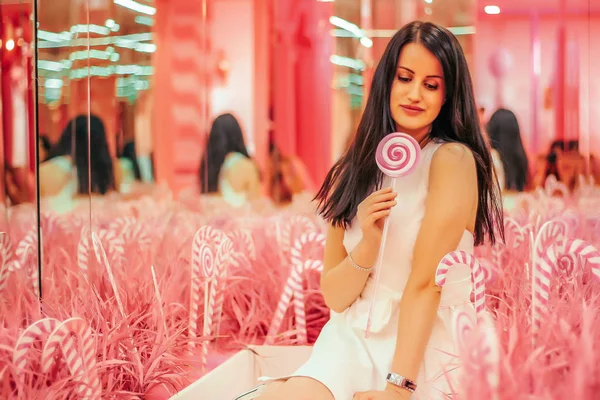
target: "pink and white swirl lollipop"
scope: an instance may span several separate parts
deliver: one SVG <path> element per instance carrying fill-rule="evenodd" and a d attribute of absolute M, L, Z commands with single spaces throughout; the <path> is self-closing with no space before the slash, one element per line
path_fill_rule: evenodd
<path fill-rule="evenodd" d="M 405 176 L 412 172 L 418 163 L 420 156 L 420 145 L 415 139 L 408 135 L 403 133 L 391 133 L 382 139 L 379 144 L 376 153 L 376 162 L 380 170 L 386 175 L 394 179 Z"/>
<path fill-rule="evenodd" d="M 376 162 L 380 170 L 386 175 L 392 178 L 391 187 L 394 188 L 397 179 L 405 176 L 413 172 L 417 165 L 420 158 L 421 149 L 419 143 L 412 137 L 404 133 L 397 132 L 389 134 L 382 139 L 377 147 L 376 156 Z M 381 246 L 375 268 L 374 292 L 369 312 L 367 323 L 365 330 L 365 337 L 368 337 L 369 334 L 378 285 L 380 278 L 382 257 L 384 253 L 389 225 L 388 226 L 389 218 L 385 219 Z"/>

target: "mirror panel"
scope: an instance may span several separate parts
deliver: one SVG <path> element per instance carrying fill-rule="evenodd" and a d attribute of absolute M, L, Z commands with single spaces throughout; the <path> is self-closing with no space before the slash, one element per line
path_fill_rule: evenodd
<path fill-rule="evenodd" d="M 35 158 L 37 149 L 35 132 L 34 63 L 34 1 L 2 1 L 0 4 L 0 185 L 0 276 L 7 281 L 2 281 L 1 314 L 6 318 L 15 317 L 17 322 L 31 315 L 14 315 L 15 312 L 34 312 L 30 307 L 22 309 L 27 304 L 35 303 L 43 288 L 42 279 L 38 265 L 38 238 L 36 196 Z"/>

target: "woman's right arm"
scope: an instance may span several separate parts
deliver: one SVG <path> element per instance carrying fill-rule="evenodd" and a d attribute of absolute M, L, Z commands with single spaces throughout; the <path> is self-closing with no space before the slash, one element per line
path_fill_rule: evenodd
<path fill-rule="evenodd" d="M 336 312 L 341 313 L 357 300 L 365 285 L 378 256 L 384 219 L 389 215 L 391 208 L 396 204 L 395 200 L 396 194 L 389 189 L 382 189 L 367 197 L 359 207 L 357 217 L 363 233 L 363 237 L 357 245 L 351 252 L 351 256 L 355 264 L 365 269 L 355 268 L 343 245 L 344 229 L 339 227 L 330 226 L 327 234 L 324 258 L 324 268 L 321 277 L 321 289 L 327 306 Z"/>

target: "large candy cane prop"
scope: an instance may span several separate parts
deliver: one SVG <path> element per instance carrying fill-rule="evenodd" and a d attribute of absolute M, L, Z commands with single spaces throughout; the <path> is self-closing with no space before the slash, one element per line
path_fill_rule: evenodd
<path fill-rule="evenodd" d="M 20 384 L 24 384 L 25 370 L 24 372 L 27 362 L 27 356 L 33 345 L 38 340 L 42 341 L 52 333 L 61 322 L 53 318 L 46 318 L 37 321 L 28 327 L 20 336 L 16 343 L 13 353 L 13 363 L 16 368 L 21 371 L 18 375 Z"/>
<path fill-rule="evenodd" d="M 122 238 L 122 243 L 137 243 L 141 248 L 146 249 L 150 247 L 151 243 L 151 239 L 146 230 L 144 225 L 140 223 L 133 217 L 128 216 L 119 218 L 109 225 L 109 230 L 117 237 Z"/>
<path fill-rule="evenodd" d="M 223 287 L 227 272 L 228 258 L 232 251 L 232 243 L 222 231 L 215 229 L 210 226 L 204 226 L 197 231 L 192 244 L 192 273 L 190 318 L 188 330 L 189 341 L 188 346 L 191 353 L 194 348 L 194 339 L 197 333 L 197 322 L 199 310 L 201 283 L 204 277 L 204 307 L 203 336 L 208 337 L 212 334 L 218 335 L 218 328 L 214 329 L 214 323 L 218 326 L 222 311 L 224 295 Z M 204 340 L 202 344 L 202 368 L 206 366 L 208 353 L 208 340 Z"/>
<path fill-rule="evenodd" d="M 485 312 L 485 283 L 484 272 L 478 260 L 472 255 L 463 251 L 458 250 L 451 252 L 444 256 L 438 265 L 435 278 L 435 283 L 439 286 L 443 288 L 446 283 L 449 269 L 456 265 L 466 265 L 470 267 L 474 293 L 474 301 L 476 314 L 478 319 L 482 318 Z"/>
<path fill-rule="evenodd" d="M 552 220 L 543 224 L 538 231 L 535 237 L 534 244 L 532 248 L 532 265 L 536 266 L 537 259 L 547 252 L 548 246 L 552 243 L 559 247 L 563 245 L 566 238 L 567 226 L 564 221 L 556 220 Z"/>
<path fill-rule="evenodd" d="M 16 252 L 21 268 L 23 268 L 32 286 L 37 297 L 40 294 L 39 287 L 39 271 L 37 267 L 37 251 L 38 247 L 37 238 L 37 230 L 31 229 L 19 243 L 17 246 Z"/>
<path fill-rule="evenodd" d="M 504 227 L 506 232 L 510 234 L 508 239 L 512 239 L 511 242 L 512 248 L 515 249 L 519 248 L 524 242 L 526 238 L 524 230 L 517 221 L 513 218 L 507 216 L 504 219 Z"/>
<path fill-rule="evenodd" d="M 376 163 L 378 167 L 386 176 L 391 177 L 391 188 L 395 187 L 396 179 L 408 175 L 416 169 L 421 155 L 421 149 L 419 143 L 409 135 L 402 133 L 391 133 L 383 138 L 380 142 L 376 151 Z M 389 227 L 389 216 L 385 220 L 382 235 L 382 240 L 374 270 L 375 274 L 374 281 L 374 289 L 365 329 L 365 338 L 368 338 L 380 280 L 382 267 L 383 258 L 385 251 Z M 396 205 L 401 207 L 400 203 L 401 197 Z"/>
<path fill-rule="evenodd" d="M 93 233 L 101 244 L 103 242 L 108 244 L 108 253 L 112 261 L 119 263 L 124 257 L 125 252 L 123 239 L 116 235 L 114 231 L 100 230 L 97 234 Z M 79 270 L 86 282 L 89 278 L 89 263 L 90 241 L 90 235 L 88 229 L 83 229 L 77 249 L 77 259 Z M 101 256 L 97 260 L 101 262 Z"/>
<path fill-rule="evenodd" d="M 592 274 L 596 280 L 600 281 L 600 253 L 596 247 L 580 239 L 569 239 L 565 242 L 563 254 L 569 256 L 567 255 L 577 256 L 585 259 L 590 266 Z"/>
<path fill-rule="evenodd" d="M 556 250 L 555 245 L 550 244 L 544 253 L 537 255 L 533 264 L 532 291 L 532 328 L 534 333 L 537 333 L 541 325 L 542 316 L 547 312 L 550 292 L 550 285 L 553 271 L 557 268 Z"/>
<path fill-rule="evenodd" d="M 102 394 L 102 386 L 97 373 L 96 364 L 96 345 L 91 328 L 85 321 L 79 318 L 71 318 L 58 325 L 50 335 L 46 343 L 42 352 L 42 368 L 43 372 L 48 372 L 54 363 L 54 358 L 60 348 L 68 368 L 71 374 L 76 380 L 82 384 L 77 387 L 76 392 L 79 395 L 91 400 L 100 399 Z M 77 345 L 76 338 L 80 342 L 80 346 Z"/>
<path fill-rule="evenodd" d="M 254 261 L 256 260 L 256 248 L 254 242 L 250 233 L 247 229 L 239 228 L 227 234 L 234 246 L 234 251 L 241 253 L 246 255 L 247 259 Z"/>
<path fill-rule="evenodd" d="M 304 344 L 307 340 L 305 306 L 304 307 L 303 274 L 305 270 L 322 270 L 323 264 L 321 260 L 304 260 L 302 256 L 302 250 L 308 245 L 312 243 L 322 246 L 325 244 L 325 235 L 312 232 L 303 234 L 296 242 L 291 252 L 292 260 L 292 270 L 284 288 L 282 295 L 279 301 L 269 329 L 265 343 L 267 345 L 272 345 L 280 328 L 292 298 L 295 312 L 295 321 L 297 329 L 297 339 L 299 344 Z"/>
<path fill-rule="evenodd" d="M 281 230 L 281 243 L 283 255 L 284 258 L 291 255 L 292 246 L 299 237 L 306 233 L 318 231 L 316 224 L 308 217 L 301 215 L 295 215 L 284 220 L 283 227 Z M 288 262 L 289 260 L 285 258 L 284 262 Z"/>

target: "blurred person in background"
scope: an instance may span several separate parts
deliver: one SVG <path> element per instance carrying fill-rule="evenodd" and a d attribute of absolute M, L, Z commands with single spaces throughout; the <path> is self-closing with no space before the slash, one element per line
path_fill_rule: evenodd
<path fill-rule="evenodd" d="M 218 116 L 213 122 L 204 154 L 201 160 L 199 171 L 199 180 L 201 193 L 220 197 L 227 203 L 234 207 L 240 207 L 250 201 L 257 199 L 260 195 L 260 174 L 257 166 L 250 156 L 246 147 L 242 130 L 238 121 L 232 114 L 227 113 Z"/>
<path fill-rule="evenodd" d="M 66 211 L 72 208 L 78 198 L 84 198 L 89 195 L 100 196 L 116 190 L 114 163 L 109 150 L 104 124 L 100 118 L 94 115 L 87 116 L 80 115 L 70 121 L 64 130 L 58 142 L 51 150 L 46 161 L 40 164 L 39 170 L 40 180 L 40 196 L 49 200 L 54 211 Z M 90 129 L 88 134 L 88 121 Z"/>
<path fill-rule="evenodd" d="M 522 192 L 528 188 L 529 180 L 529 162 L 522 141 L 520 129 L 517 118 L 512 111 L 505 109 L 498 109 L 492 116 L 487 125 L 487 131 L 489 136 L 493 160 L 501 190 L 504 192 Z"/>

